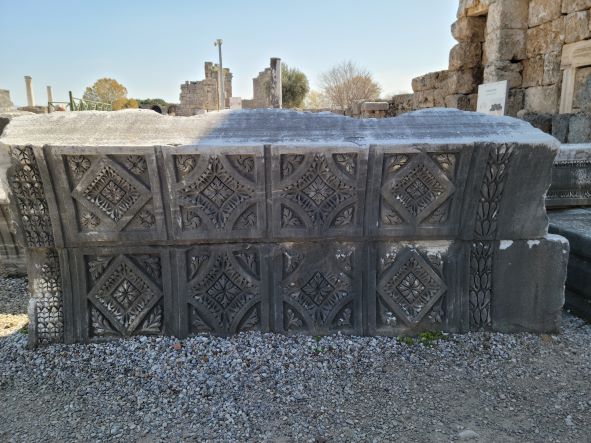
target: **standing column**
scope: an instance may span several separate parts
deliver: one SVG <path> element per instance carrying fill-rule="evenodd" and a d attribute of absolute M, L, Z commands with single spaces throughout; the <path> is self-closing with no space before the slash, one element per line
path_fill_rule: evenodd
<path fill-rule="evenodd" d="M 222 56 L 222 47 L 223 39 L 217 39 L 214 45 L 218 47 L 219 53 L 219 69 L 218 76 L 219 98 L 220 104 L 219 109 L 225 109 L 225 88 L 224 84 L 225 80 L 225 77 L 223 69 Z"/>
<path fill-rule="evenodd" d="M 53 100 L 52 87 L 48 85 L 47 88 L 47 98 L 49 104 L 55 100 Z"/>
<path fill-rule="evenodd" d="M 282 108 L 282 87 L 281 64 L 281 58 L 271 58 L 271 104 L 272 108 Z"/>
<path fill-rule="evenodd" d="M 32 77 L 30 76 L 24 76 L 25 80 L 27 97 L 27 104 L 30 108 L 35 106 L 35 101 L 33 93 L 32 84 Z"/>

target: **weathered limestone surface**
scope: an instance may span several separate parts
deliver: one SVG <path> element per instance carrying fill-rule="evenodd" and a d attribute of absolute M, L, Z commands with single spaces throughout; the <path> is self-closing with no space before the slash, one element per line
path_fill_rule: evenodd
<path fill-rule="evenodd" d="M 544 201 L 558 142 L 520 120 L 447 110 L 422 111 L 391 119 L 353 119 L 332 114 L 271 110 L 221 112 L 181 119 L 142 111 L 61 113 L 12 120 L 0 140 L 0 151 L 12 161 L 8 176 L 29 259 L 29 273 L 33 298 L 30 309 L 32 342 L 83 341 L 141 334 L 170 334 L 182 337 L 201 332 L 228 334 L 251 329 L 291 333 L 412 334 L 425 330 L 556 331 L 562 303 L 566 262 L 556 257 L 566 249 L 561 238 L 548 237 Z M 529 240 L 537 243 L 535 248 L 524 247 Z"/>
<path fill-rule="evenodd" d="M 591 320 L 591 208 L 581 208 L 549 212 L 550 224 L 550 230 L 567 238 L 570 243 L 570 254 L 568 266 L 568 274 L 566 284 L 566 305 L 572 310 L 586 319 Z"/>
<path fill-rule="evenodd" d="M 19 247 L 16 236 L 17 227 L 13 220 L 9 199 L 9 188 L 5 177 L 0 177 L 0 275 L 5 276 L 16 276 L 27 275 L 25 252 Z M 30 115 L 30 113 L 17 111 L 0 113 L 0 136 L 4 129 L 13 118 L 24 115 Z M 0 170 L 6 170 L 9 166 L 10 160 L 3 155 L 0 159 Z"/>

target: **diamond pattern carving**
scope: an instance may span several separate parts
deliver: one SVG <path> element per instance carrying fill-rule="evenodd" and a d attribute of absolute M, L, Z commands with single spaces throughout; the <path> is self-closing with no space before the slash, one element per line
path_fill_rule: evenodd
<path fill-rule="evenodd" d="M 98 310 L 121 335 L 130 335 L 136 331 L 155 304 L 162 297 L 162 290 L 135 264 L 125 256 L 117 256 L 102 273 L 100 277 L 88 295 L 89 299 Z M 152 319 L 148 322 L 152 324 L 157 320 Z M 96 313 L 94 317 L 98 318 Z"/>
<path fill-rule="evenodd" d="M 207 159 L 207 166 L 195 169 L 199 172 L 188 177 L 189 181 L 195 175 L 194 180 L 187 184 L 183 184 L 178 188 L 177 197 L 183 214 L 192 214 L 191 219 L 200 223 L 183 222 L 183 227 L 190 229 L 199 228 L 220 231 L 234 228 L 234 221 L 250 208 L 245 207 L 255 196 L 255 184 L 248 179 L 244 177 L 243 167 L 252 172 L 250 167 L 254 168 L 254 156 L 243 156 L 237 159 L 233 159 L 240 167 L 243 174 L 227 169 L 232 167 L 230 162 L 225 165 L 221 158 L 216 156 L 212 156 Z M 236 225 L 237 229 L 249 228 L 257 222 L 257 213 L 251 210 L 250 225 L 244 226 L 243 222 Z"/>
<path fill-rule="evenodd" d="M 130 221 L 150 198 L 150 192 L 145 186 L 112 160 L 104 158 L 89 170 L 73 191 L 72 196 L 89 211 L 104 220 L 120 229 L 127 225 Z"/>
<path fill-rule="evenodd" d="M 356 246 L 347 244 L 336 243 L 329 246 L 298 245 L 284 246 L 277 251 L 275 266 L 276 285 L 272 292 L 275 297 L 280 297 L 276 303 L 277 322 L 288 332 L 303 331 L 310 333 L 325 333 L 329 331 L 360 332 L 361 298 L 361 276 L 356 265 Z"/>
<path fill-rule="evenodd" d="M 261 289 L 259 272 L 260 266 L 258 252 L 237 250 L 231 251 L 223 247 L 211 247 L 189 251 L 186 256 L 187 270 L 186 274 L 188 278 L 185 291 L 190 312 L 192 332 L 214 332 L 225 333 L 236 332 L 240 330 L 260 329 Z"/>
<path fill-rule="evenodd" d="M 414 249 L 407 249 L 399 254 L 390 269 L 383 274 L 378 283 L 377 290 L 380 298 L 397 316 L 410 326 L 419 323 L 446 291 L 447 287 L 439 275 L 427 261 Z"/>
<path fill-rule="evenodd" d="M 455 168 L 455 154 L 439 154 L 432 157 L 423 153 L 410 155 L 393 154 L 385 157 L 383 169 L 384 175 L 381 188 L 382 199 L 381 203 L 380 222 L 384 225 L 398 225 L 441 224 L 448 220 L 451 202 L 450 198 L 456 190 L 452 181 Z"/>
<path fill-rule="evenodd" d="M 289 204 L 291 208 L 284 207 L 280 213 L 281 227 L 309 227 L 330 226 L 347 227 L 354 223 L 353 216 L 354 210 L 352 205 L 350 211 L 351 217 L 340 217 L 337 226 L 335 220 L 343 210 L 343 206 L 347 203 L 351 204 L 355 202 L 356 193 L 354 185 L 354 177 L 348 176 L 349 172 L 341 173 L 335 171 L 341 171 L 341 167 L 337 166 L 334 159 L 323 154 L 316 154 L 301 168 L 305 168 L 296 180 L 282 188 L 282 196 L 285 202 Z M 296 156 L 289 154 L 284 154 L 281 159 L 282 171 L 285 175 L 287 170 L 293 176 L 296 169 L 304 162 L 304 156 Z M 299 218 L 294 214 L 301 214 L 308 221 L 292 222 Z M 356 161 L 356 156 L 346 157 L 350 162 Z M 355 170 L 354 166 L 348 165 L 350 173 Z"/>

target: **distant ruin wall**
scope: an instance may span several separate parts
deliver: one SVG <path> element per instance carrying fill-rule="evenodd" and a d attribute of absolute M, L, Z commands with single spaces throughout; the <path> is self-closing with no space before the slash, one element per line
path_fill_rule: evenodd
<path fill-rule="evenodd" d="M 188 81 L 181 85 L 180 102 L 176 109 L 176 115 L 181 116 L 189 116 L 198 114 L 204 112 L 218 110 L 219 99 L 218 78 L 217 70 L 219 66 L 210 62 L 206 62 L 204 67 L 205 79 L 200 81 Z M 229 107 L 229 99 L 232 95 L 232 75 L 228 69 L 224 67 L 224 76 L 225 74 L 224 86 L 226 102 L 222 109 Z"/>
<path fill-rule="evenodd" d="M 448 70 L 426 74 L 413 80 L 412 109 L 447 107 L 468 110 L 476 110 L 478 84 L 507 80 L 510 86 L 507 114 L 515 116 L 519 113 L 558 114 L 561 109 L 561 98 L 565 99 L 563 80 L 565 70 L 570 64 L 564 57 L 568 49 L 591 38 L 590 18 L 591 0 L 460 0 L 457 18 L 451 29 L 452 35 L 459 43 L 451 49 Z M 585 109 L 591 101 L 591 57 L 573 74 L 572 109 L 564 112 L 574 112 Z M 410 102 L 409 97 L 392 99 L 391 116 L 407 112 Z"/>

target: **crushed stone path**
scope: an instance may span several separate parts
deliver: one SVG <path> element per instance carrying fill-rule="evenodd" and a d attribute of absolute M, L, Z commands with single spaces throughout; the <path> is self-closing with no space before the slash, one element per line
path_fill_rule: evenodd
<path fill-rule="evenodd" d="M 18 332 L 0 338 L 0 442 L 111 442 L 250 441 L 309 441 L 313 442 L 370 441 L 440 442 L 459 441 L 514 442 L 587 442 L 591 433 L 591 326 L 566 313 L 561 336 L 521 334 L 511 335 L 484 333 L 447 336 L 443 339 L 421 343 L 385 338 L 335 336 L 320 338 L 248 333 L 229 338 L 199 336 L 184 340 L 140 337 L 98 344 L 49 346 L 35 351 L 26 350 L 26 336 Z"/>

